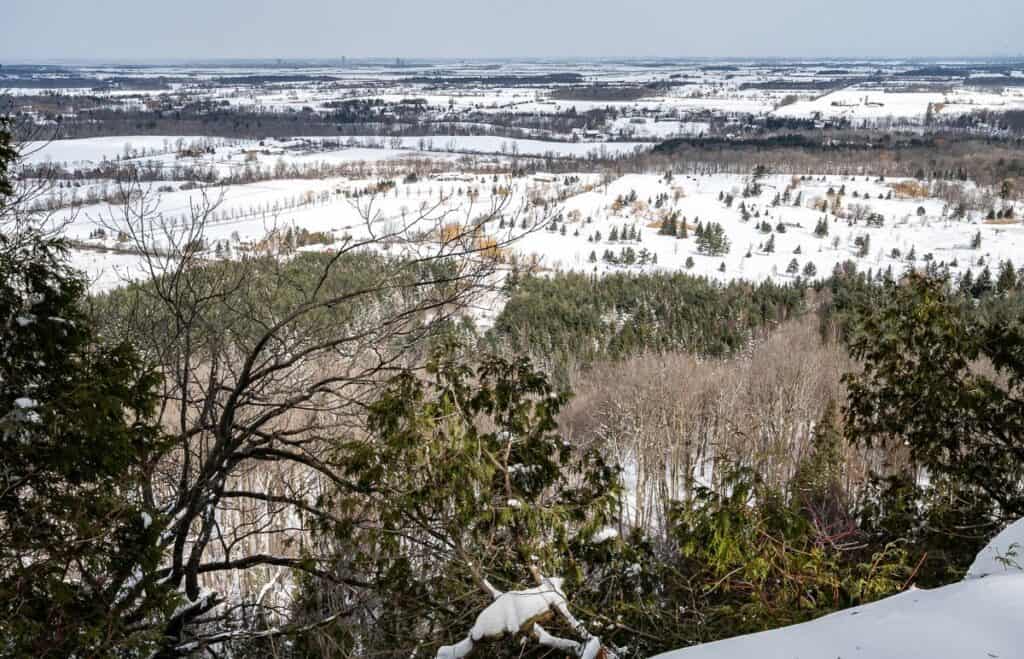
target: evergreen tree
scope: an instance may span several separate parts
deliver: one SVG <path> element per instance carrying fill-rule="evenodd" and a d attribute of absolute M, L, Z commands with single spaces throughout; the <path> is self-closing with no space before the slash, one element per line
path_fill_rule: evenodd
<path fill-rule="evenodd" d="M 994 287 L 993 279 L 991 271 L 987 265 L 981 270 L 975 280 L 972 290 L 973 297 L 980 299 L 984 297 L 993 291 Z"/>
<path fill-rule="evenodd" d="M 842 451 L 843 439 L 839 426 L 838 409 L 834 400 L 830 398 L 812 434 L 809 455 L 799 462 L 790 485 L 791 497 L 795 504 L 813 514 L 818 514 L 835 505 L 840 498 L 843 461 Z"/>
<path fill-rule="evenodd" d="M 532 587 L 531 567 L 546 576 L 567 576 L 569 592 L 581 590 L 580 577 L 592 569 L 580 548 L 596 531 L 615 523 L 620 490 L 616 472 L 596 450 L 579 450 L 563 441 L 556 418 L 569 396 L 558 390 L 524 358 L 511 361 L 489 356 L 470 366 L 460 347 L 449 343 L 437 349 L 424 375 L 406 372 L 393 379 L 369 411 L 367 440 L 341 442 L 332 456 L 362 493 L 359 504 L 375 511 L 380 524 L 341 524 L 330 530 L 333 545 L 347 561 L 351 553 L 366 554 L 372 590 L 386 605 L 375 610 L 373 628 L 383 644 L 389 629 L 403 640 L 416 636 L 412 626 L 429 617 L 441 630 L 461 630 L 443 641 L 456 643 L 478 613 L 492 601 L 491 583 L 509 591 Z M 352 500 L 347 489 L 332 495 L 341 506 Z"/>
<path fill-rule="evenodd" d="M 11 135 L 8 129 L 8 120 L 5 116 L 0 116 L 0 211 L 5 207 L 7 197 L 13 194 L 13 186 L 10 180 L 9 170 L 11 165 L 15 160 L 18 154 L 11 142 Z"/>
<path fill-rule="evenodd" d="M 870 234 L 864 234 L 855 238 L 855 244 L 857 247 L 857 255 L 862 258 L 867 257 L 870 251 Z"/>
<path fill-rule="evenodd" d="M 996 284 L 996 290 L 1000 293 L 1006 293 L 1017 288 L 1017 272 L 1013 264 L 1009 259 L 1000 264 L 999 272 Z"/>
<path fill-rule="evenodd" d="M 850 344 L 850 354 L 864 365 L 862 369 L 843 378 L 848 388 L 846 426 L 849 436 L 860 444 L 892 443 L 908 447 L 915 462 L 928 469 L 933 481 L 947 479 L 988 503 L 986 510 L 1010 520 L 1024 515 L 1024 418 L 1021 395 L 1024 367 L 1017 357 L 1024 348 L 1024 334 L 1018 321 L 1006 314 L 977 313 L 975 304 L 949 292 L 946 280 L 911 273 L 903 285 L 890 287 L 884 296 L 875 297 L 866 305 Z M 991 375 L 974 367 L 981 360 L 991 365 Z"/>
<path fill-rule="evenodd" d="M 126 656 L 135 651 L 144 653 L 154 640 L 145 623 L 163 614 L 172 603 L 172 593 L 158 581 L 160 513 L 149 505 L 142 486 L 145 472 L 155 464 L 164 447 L 158 426 L 153 422 L 158 378 L 129 344 L 108 344 L 98 336 L 86 311 L 84 279 L 69 263 L 65 241 L 43 232 L 13 204 L 6 209 L 22 219 L 14 230 L 0 234 L 0 348 L 0 568 L 0 643 L 4 656 Z"/>

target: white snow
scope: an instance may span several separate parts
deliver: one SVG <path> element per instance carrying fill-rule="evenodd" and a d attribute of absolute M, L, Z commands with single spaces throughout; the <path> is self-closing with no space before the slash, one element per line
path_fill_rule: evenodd
<path fill-rule="evenodd" d="M 38 406 L 38 402 L 31 398 L 25 397 L 20 397 L 14 400 L 15 407 L 22 410 L 29 410 L 34 409 Z"/>
<path fill-rule="evenodd" d="M 850 659 L 857 657 L 868 659 L 1019 659 L 1024 656 L 1024 574 L 989 579 L 969 580 L 934 590 L 911 590 L 869 605 L 849 609 L 807 623 L 661 654 L 655 659 L 735 659 L 749 657 L 765 659 Z"/>
<path fill-rule="evenodd" d="M 990 542 L 976 557 L 967 574 L 968 579 L 1005 574 L 1009 572 L 1024 572 L 1024 518 L 1007 527 Z"/>
<path fill-rule="evenodd" d="M 654 659 L 735 659 L 749 657 L 764 659 L 942 659 L 1024 659 L 1024 571 L 1008 570 L 994 558 L 1024 537 L 1024 519 L 1009 527 L 979 554 L 966 580 L 933 590 L 912 589 L 874 603 L 845 610 L 805 623 L 665 653 Z"/>
<path fill-rule="evenodd" d="M 551 577 L 548 584 L 525 590 L 505 592 L 480 613 L 470 633 L 471 638 L 476 641 L 488 638 L 496 638 L 506 634 L 518 633 L 528 622 L 533 621 L 546 613 L 554 606 L 565 600 L 562 590 L 563 579 Z"/>
<path fill-rule="evenodd" d="M 591 538 L 591 542 L 595 544 L 601 544 L 618 537 L 619 533 L 616 529 L 609 527 L 605 527 L 596 532 Z"/>
<path fill-rule="evenodd" d="M 554 608 L 565 604 L 565 597 L 562 588 L 563 580 L 559 578 L 549 578 L 544 585 L 521 591 L 509 591 L 500 595 L 479 614 L 468 636 L 457 644 L 449 646 L 443 646 L 438 650 L 437 659 L 458 659 L 469 654 L 475 643 L 485 639 L 496 639 L 508 634 L 515 634 L 527 628 Z"/>

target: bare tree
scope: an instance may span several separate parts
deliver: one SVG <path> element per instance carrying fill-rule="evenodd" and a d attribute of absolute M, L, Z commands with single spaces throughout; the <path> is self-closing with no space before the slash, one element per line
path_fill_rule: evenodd
<path fill-rule="evenodd" d="M 344 514 L 322 503 L 326 488 L 356 491 L 358 486 L 330 460 L 330 443 L 359 433 L 363 412 L 379 381 L 401 371 L 417 369 L 427 340 L 498 294 L 504 250 L 524 234 L 543 227 L 546 217 L 530 229 L 493 231 L 500 219 L 513 228 L 524 208 L 510 208 L 509 197 L 497 197 L 489 205 L 443 199 L 400 217 L 386 217 L 377 207 L 386 186 L 355 202 L 362 225 L 318 255 L 281 254 L 270 240 L 227 262 L 213 259 L 205 241 L 220 201 L 206 191 L 196 194 L 185 224 L 163 217 L 151 192 L 137 181 L 125 185 L 119 210 L 103 218 L 104 227 L 124 235 L 141 259 L 146 280 L 100 300 L 108 331 L 133 339 L 158 364 L 163 376 L 160 417 L 169 437 L 169 451 L 152 459 L 145 500 L 161 530 L 159 541 L 166 558 L 158 579 L 182 592 L 182 603 L 158 631 L 165 638 L 160 656 L 179 656 L 227 641 L 269 638 L 325 624 L 358 604 L 365 583 L 310 551 L 310 528 Z M 277 596 L 294 571 L 344 590 L 336 608 L 299 624 L 282 624 L 286 598 Z"/>

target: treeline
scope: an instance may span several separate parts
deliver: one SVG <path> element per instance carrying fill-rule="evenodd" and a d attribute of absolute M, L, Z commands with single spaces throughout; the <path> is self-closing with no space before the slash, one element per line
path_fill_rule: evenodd
<path fill-rule="evenodd" d="M 678 174 L 703 175 L 721 173 L 748 174 L 756 165 L 772 172 L 812 172 L 831 175 L 865 175 L 955 181 L 972 180 L 983 186 L 999 185 L 1007 179 L 1024 178 L 1024 140 L 1017 138 L 986 139 L 956 134 L 932 134 L 924 136 L 897 137 L 868 133 L 862 138 L 844 136 L 838 145 L 829 145 L 834 136 L 816 137 L 800 134 L 759 138 L 719 139 L 675 139 L 664 142 L 651 152 L 638 154 L 610 165 L 614 173 L 657 171 L 672 171 Z"/>

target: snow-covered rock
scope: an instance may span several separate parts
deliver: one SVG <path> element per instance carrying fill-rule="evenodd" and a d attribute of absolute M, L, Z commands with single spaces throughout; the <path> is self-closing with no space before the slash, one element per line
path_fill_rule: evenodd
<path fill-rule="evenodd" d="M 966 578 L 970 579 L 1013 572 L 1024 572 L 1024 518 L 1007 527 L 990 542 L 976 557 L 968 571 Z M 1024 631 L 1022 631 L 1022 643 L 1024 643 Z"/>
<path fill-rule="evenodd" d="M 1024 521 L 1017 521 L 998 536 L 979 554 L 965 581 L 932 590 L 913 589 L 871 604 L 845 610 L 805 623 L 665 653 L 654 659 L 736 659 L 750 657 L 761 659 L 932 659 L 1024 659 L 1024 570 L 1007 568 L 1008 562 L 999 560 L 1016 543 L 1024 544 Z"/>

